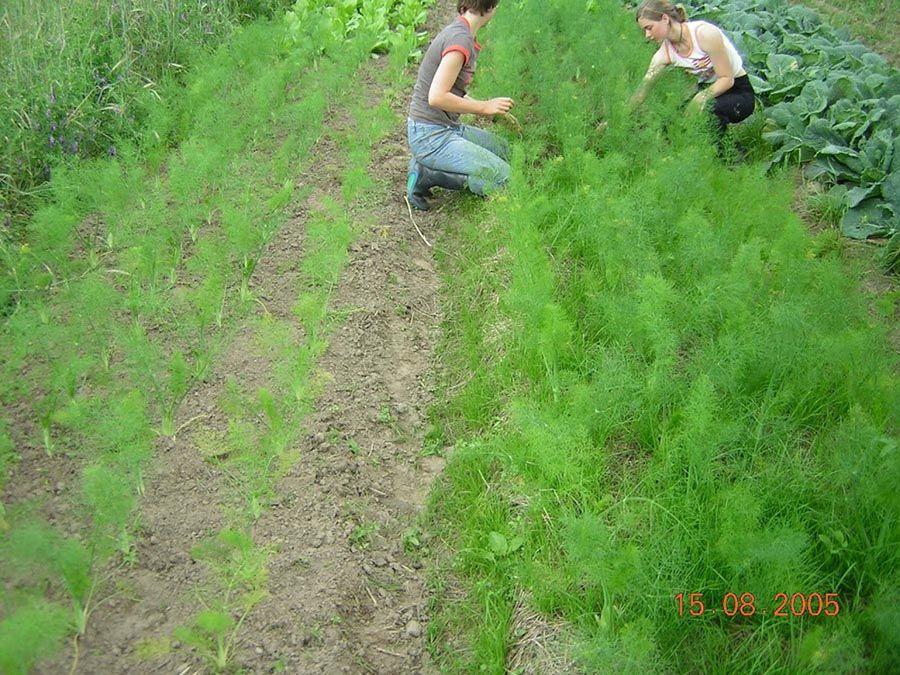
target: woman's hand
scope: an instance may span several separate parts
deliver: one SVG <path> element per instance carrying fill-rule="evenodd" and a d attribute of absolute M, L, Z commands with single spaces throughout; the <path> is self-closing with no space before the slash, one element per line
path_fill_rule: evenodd
<path fill-rule="evenodd" d="M 669 64 L 662 47 L 660 47 L 651 59 L 649 66 L 639 87 L 630 98 L 627 103 L 629 110 L 633 110 L 642 104 L 652 84 Z"/>
<path fill-rule="evenodd" d="M 514 103 L 512 99 L 507 97 L 496 97 L 482 102 L 482 106 L 483 112 L 479 113 L 484 116 L 491 116 L 506 113 L 513 107 Z"/>
<path fill-rule="evenodd" d="M 696 94 L 689 103 L 686 109 L 686 114 L 689 115 L 697 114 L 702 112 L 711 97 L 709 93 L 709 89 L 708 89 Z"/>

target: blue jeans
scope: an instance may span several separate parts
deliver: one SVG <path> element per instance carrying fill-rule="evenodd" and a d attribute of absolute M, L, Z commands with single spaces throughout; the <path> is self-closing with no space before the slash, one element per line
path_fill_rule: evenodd
<path fill-rule="evenodd" d="M 489 132 L 467 125 L 447 126 L 408 119 L 408 138 L 413 157 L 410 163 L 411 170 L 416 160 L 430 169 L 466 175 L 469 190 L 478 195 L 489 194 L 504 186 L 509 181 L 510 169 L 508 162 L 510 145 L 504 139 Z"/>

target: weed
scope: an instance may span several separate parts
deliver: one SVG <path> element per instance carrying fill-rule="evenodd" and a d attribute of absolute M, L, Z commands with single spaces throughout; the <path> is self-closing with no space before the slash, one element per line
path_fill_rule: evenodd
<path fill-rule="evenodd" d="M 323 636 L 321 624 L 318 622 L 309 627 L 310 646 L 317 646 L 323 644 Z"/>
<path fill-rule="evenodd" d="M 827 190 L 817 189 L 810 192 L 805 199 L 805 209 L 808 216 L 813 222 L 824 226 L 837 228 L 846 210 L 845 200 L 847 188 L 843 186 L 837 185 Z"/>
<path fill-rule="evenodd" d="M 811 241 L 812 245 L 810 253 L 814 258 L 826 258 L 830 257 L 841 258 L 846 245 L 844 240 L 837 229 L 829 229 L 821 232 Z"/>
<path fill-rule="evenodd" d="M 382 403 L 379 409 L 377 420 L 379 423 L 384 424 L 390 426 L 396 421 L 391 411 L 389 403 Z"/>
<path fill-rule="evenodd" d="M 401 538 L 401 540 L 405 553 L 410 554 L 419 553 L 423 545 L 422 538 L 422 533 L 418 527 L 410 527 L 405 530 Z"/>
<path fill-rule="evenodd" d="M 140 640 L 135 647 L 135 654 L 136 658 L 142 661 L 154 661 L 167 656 L 172 653 L 172 639 L 168 636 L 155 637 L 157 638 L 150 637 Z"/>
<path fill-rule="evenodd" d="M 361 523 L 355 527 L 349 536 L 350 543 L 358 548 L 365 550 L 370 546 L 372 536 L 378 533 L 380 526 L 376 523 Z"/>

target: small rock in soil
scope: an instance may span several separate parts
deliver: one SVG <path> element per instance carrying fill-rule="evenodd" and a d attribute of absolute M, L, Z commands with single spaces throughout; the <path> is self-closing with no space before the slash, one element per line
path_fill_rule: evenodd
<path fill-rule="evenodd" d="M 420 623 L 417 621 L 413 620 L 408 623 L 406 627 L 405 632 L 408 637 L 418 637 L 421 635 L 422 631 Z"/>

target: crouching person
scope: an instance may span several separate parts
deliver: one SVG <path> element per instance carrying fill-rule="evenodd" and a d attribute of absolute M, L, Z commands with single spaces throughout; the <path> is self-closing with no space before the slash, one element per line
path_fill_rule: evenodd
<path fill-rule="evenodd" d="M 509 179 L 509 149 L 505 140 L 491 133 L 459 122 L 460 113 L 470 113 L 488 117 L 507 112 L 513 105 L 512 99 L 504 97 L 478 101 L 467 96 L 467 90 L 472 80 L 481 46 L 476 39 L 476 32 L 491 20 L 499 0 L 457 0 L 459 16 L 436 36 L 424 56 L 418 72 L 409 110 L 408 139 L 412 154 L 407 183 L 407 197 L 411 205 L 420 210 L 428 210 L 431 187 L 461 190 L 467 188 L 475 194 L 486 195 L 503 186 Z"/>

